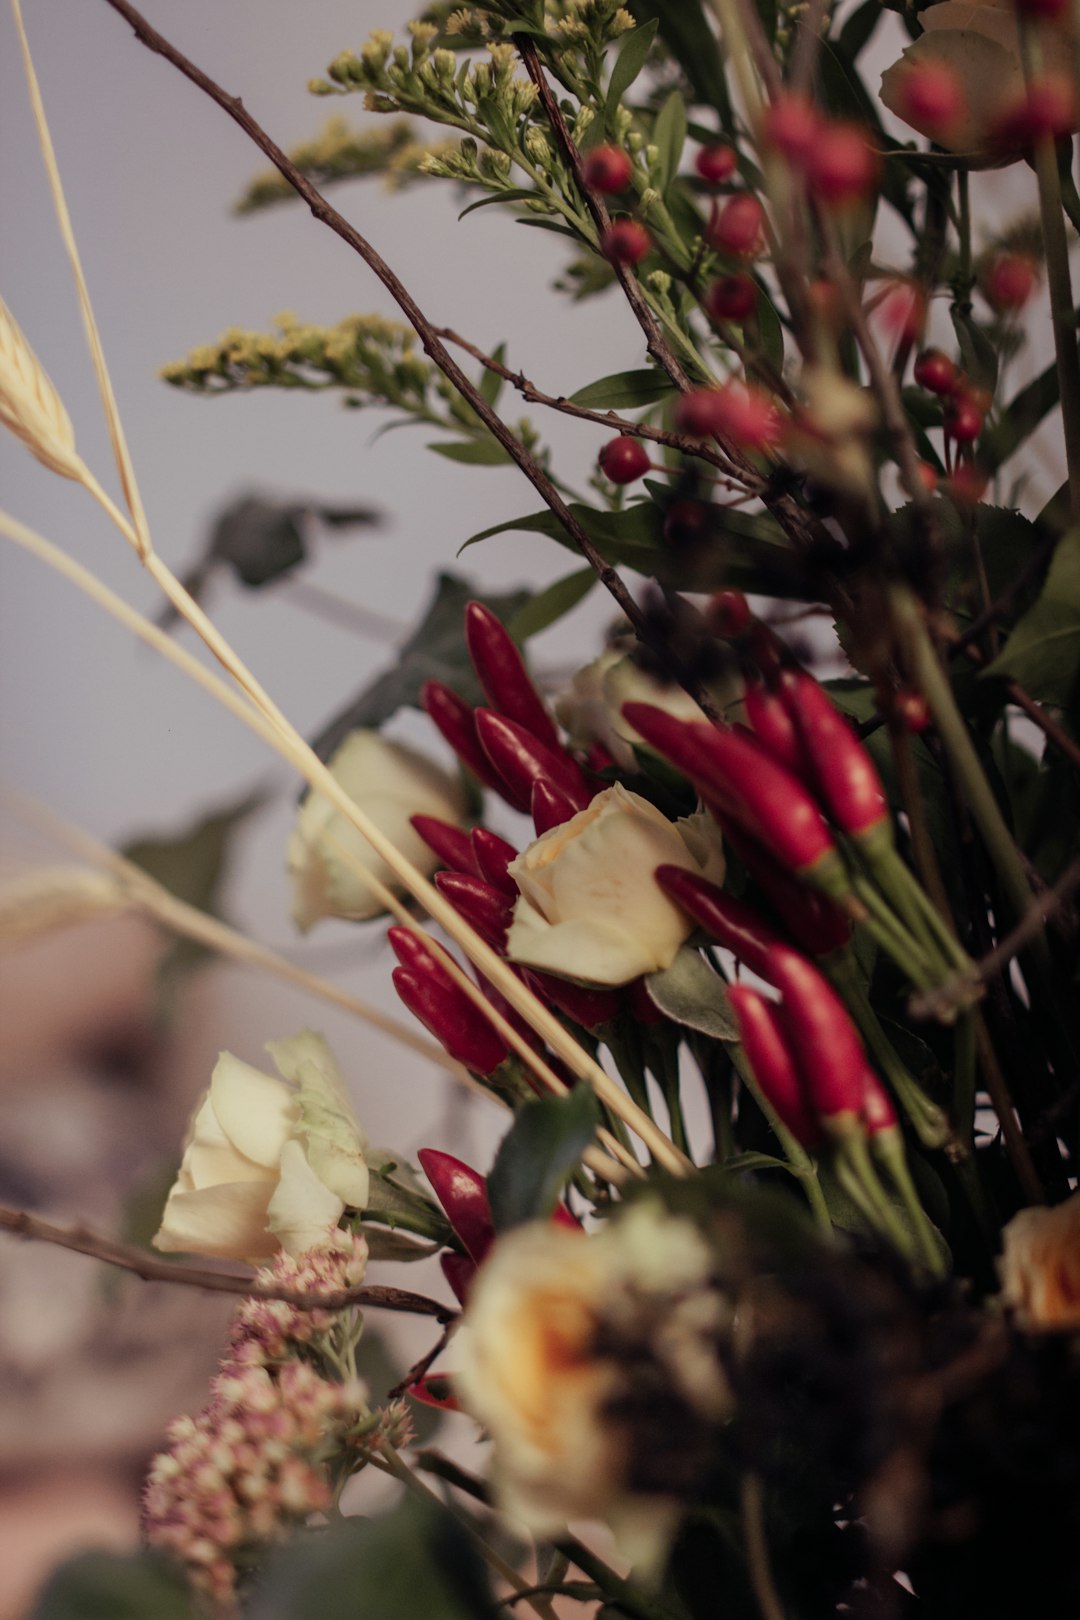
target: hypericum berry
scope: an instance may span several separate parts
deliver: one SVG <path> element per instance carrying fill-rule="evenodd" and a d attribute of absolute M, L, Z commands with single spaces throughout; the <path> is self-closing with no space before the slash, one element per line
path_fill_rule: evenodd
<path fill-rule="evenodd" d="M 1021 253 L 1005 252 L 995 257 L 984 270 L 980 278 L 980 285 L 984 296 L 992 308 L 999 313 L 1016 312 L 1024 306 L 1034 291 L 1039 279 L 1038 267 L 1032 257 Z"/>
<path fill-rule="evenodd" d="M 606 194 L 617 194 L 626 190 L 631 181 L 633 173 L 633 162 L 628 153 L 621 148 L 609 145 L 603 145 L 593 148 L 583 159 L 583 172 L 586 183 L 594 189 Z"/>
<path fill-rule="evenodd" d="M 720 278 L 707 290 L 704 300 L 705 307 L 711 317 L 718 322 L 729 321 L 742 322 L 752 315 L 757 305 L 757 288 L 752 278 L 743 272 Z"/>
<path fill-rule="evenodd" d="M 929 494 L 934 493 L 938 486 L 939 478 L 937 470 L 928 462 L 920 461 L 917 467 L 917 473 L 919 481 L 925 491 Z"/>
<path fill-rule="evenodd" d="M 706 604 L 704 615 L 708 629 L 714 635 L 724 639 L 735 639 L 743 634 L 751 620 L 751 610 L 745 594 L 741 590 L 730 589 L 716 592 Z"/>
<path fill-rule="evenodd" d="M 947 410 L 944 421 L 946 435 L 959 443 L 969 443 L 977 439 L 982 430 L 984 418 L 983 414 L 973 400 L 962 396 L 953 402 Z"/>
<path fill-rule="evenodd" d="M 783 93 L 763 111 L 761 123 L 761 144 L 783 155 L 794 167 L 805 167 L 812 147 L 818 138 L 822 127 L 822 121 L 815 105 L 809 98 L 797 94 Z"/>
<path fill-rule="evenodd" d="M 649 454 L 641 440 L 625 435 L 620 435 L 604 444 L 598 458 L 601 470 L 610 481 L 619 485 L 631 483 L 643 475 L 650 467 Z"/>
<path fill-rule="evenodd" d="M 807 297 L 814 315 L 828 327 L 835 328 L 840 325 L 842 317 L 839 293 L 835 283 L 822 279 L 809 282 L 807 289 Z"/>
<path fill-rule="evenodd" d="M 930 713 L 925 698 L 920 694 L 911 690 L 903 690 L 896 693 L 893 702 L 893 713 L 904 730 L 913 733 L 919 733 L 926 729 L 930 721 Z"/>
<path fill-rule="evenodd" d="M 716 432 L 747 450 L 761 450 L 775 443 L 779 435 L 780 425 L 771 396 L 750 385 L 731 383 L 718 391 L 715 409 L 718 425 Z"/>
<path fill-rule="evenodd" d="M 957 377 L 957 369 L 953 361 L 941 351 L 936 349 L 927 349 L 917 357 L 914 367 L 914 379 L 919 386 L 934 394 L 945 396 L 953 391 Z"/>
<path fill-rule="evenodd" d="M 709 506 L 702 501 L 685 498 L 674 501 L 666 513 L 663 526 L 663 538 L 666 544 L 674 548 L 693 546 L 708 538 L 713 526 Z"/>
<path fill-rule="evenodd" d="M 719 430 L 720 413 L 717 407 L 719 389 L 701 388 L 688 391 L 681 396 L 675 408 L 675 424 L 678 431 L 696 438 L 710 437 Z"/>
<path fill-rule="evenodd" d="M 601 245 L 603 254 L 612 264 L 633 266 L 642 261 L 652 249 L 652 240 L 647 230 L 640 222 L 630 219 L 619 219 L 612 223 L 603 234 Z"/>
<path fill-rule="evenodd" d="M 712 144 L 700 149 L 695 158 L 695 169 L 698 175 L 709 184 L 716 185 L 722 184 L 729 180 L 735 172 L 737 164 L 737 156 L 733 148 L 724 144 Z"/>
<path fill-rule="evenodd" d="M 940 486 L 943 492 L 957 504 L 963 506 L 972 506 L 978 504 L 985 494 L 990 482 L 989 475 L 983 467 L 974 462 L 966 462 L 955 468 L 953 475 Z"/>
<path fill-rule="evenodd" d="M 807 182 L 818 200 L 829 207 L 843 208 L 865 197 L 874 185 L 878 170 L 878 157 L 870 145 L 866 131 L 858 123 L 838 122 L 822 128 L 806 157 Z"/>
<path fill-rule="evenodd" d="M 956 123 L 965 110 L 965 95 L 961 81 L 953 69 L 943 62 L 928 61 L 911 65 L 900 80 L 898 112 L 905 120 L 931 136 L 947 133 Z"/>
<path fill-rule="evenodd" d="M 736 257 L 748 257 L 753 255 L 760 245 L 764 216 L 764 211 L 758 198 L 750 192 L 740 192 L 728 198 L 709 225 L 708 236 L 711 244 L 720 251 Z"/>

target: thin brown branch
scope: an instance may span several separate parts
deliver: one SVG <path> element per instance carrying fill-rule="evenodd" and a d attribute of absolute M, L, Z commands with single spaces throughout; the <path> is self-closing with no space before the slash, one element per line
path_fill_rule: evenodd
<path fill-rule="evenodd" d="M 726 474 L 731 481 L 751 490 L 764 490 L 767 481 L 755 473 L 738 467 L 720 452 L 711 449 L 701 440 L 620 416 L 614 410 L 600 411 L 579 405 L 564 396 L 553 396 L 542 391 L 520 371 L 516 371 L 491 356 L 450 327 L 436 328 L 439 337 L 468 353 L 487 369 L 512 385 L 527 403 L 539 404 L 570 416 L 670 447 L 687 456 L 703 460 Z"/>
<path fill-rule="evenodd" d="M 106 0 L 132 27 L 141 44 L 161 56 L 220 107 L 243 130 L 306 203 L 314 217 L 327 226 L 364 260 L 397 304 L 417 334 L 427 355 L 465 400 L 529 480 L 616 602 L 636 633 L 705 710 L 709 713 L 708 699 L 666 646 L 657 644 L 647 618 L 614 567 L 604 559 L 579 521 L 574 517 L 548 475 L 457 364 L 406 287 L 374 247 L 330 203 L 249 112 L 240 97 L 230 94 L 159 33 L 127 0 Z"/>
<path fill-rule="evenodd" d="M 1033 940 L 1042 933 L 1046 922 L 1060 911 L 1080 886 L 1080 857 L 1072 862 L 1055 884 L 1033 900 L 1019 923 L 986 955 L 962 973 L 953 976 L 941 986 L 921 993 L 911 1001 L 911 1013 L 917 1017 L 934 1016 L 970 1002 L 970 992 L 999 972 Z"/>
<path fill-rule="evenodd" d="M 448 1343 L 456 1323 L 457 1317 L 451 1317 L 445 1324 L 439 1338 L 429 1351 L 410 1367 L 404 1376 L 388 1393 L 388 1399 L 398 1398 L 403 1395 L 426 1374 Z"/>
<path fill-rule="evenodd" d="M 458 1312 L 428 1297 L 398 1288 L 375 1285 L 312 1294 L 258 1281 L 254 1276 L 223 1272 L 161 1260 L 139 1247 L 115 1242 L 84 1227 L 61 1227 L 23 1210 L 0 1206 L 0 1228 L 25 1239 L 44 1242 L 75 1252 L 129 1272 L 146 1281 L 161 1282 L 239 1296 L 278 1300 L 305 1310 L 323 1309 L 336 1310 L 359 1306 L 430 1317 L 449 1326 L 456 1320 Z"/>
<path fill-rule="evenodd" d="M 1008 682 L 1008 693 L 1010 698 L 1044 734 L 1050 744 L 1054 746 L 1076 767 L 1080 770 L 1080 747 L 1068 734 L 1018 682 Z"/>

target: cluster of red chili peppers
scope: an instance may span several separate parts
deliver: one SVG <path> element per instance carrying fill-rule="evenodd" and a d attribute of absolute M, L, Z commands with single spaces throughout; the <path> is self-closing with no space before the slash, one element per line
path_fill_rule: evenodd
<path fill-rule="evenodd" d="M 909 1177 L 893 1095 L 923 1143 L 934 1148 L 950 1143 L 950 1121 L 901 1064 L 872 1012 L 850 948 L 854 921 L 866 927 L 920 989 L 940 983 L 968 959 L 898 855 L 883 785 L 868 750 L 816 680 L 792 661 L 763 625 L 749 621 L 759 672 L 744 695 L 747 726 L 680 719 L 650 704 L 627 703 L 623 714 L 642 739 L 687 778 L 723 829 L 728 843 L 783 923 L 787 939 L 723 889 L 679 867 L 661 867 L 655 878 L 708 936 L 781 994 L 777 1003 L 738 983 L 729 992 L 743 1046 L 737 1062 L 784 1143 L 814 1155 L 826 1150 L 848 1195 L 879 1230 L 935 1267 L 940 1253 Z M 564 745 L 512 638 L 491 610 L 474 601 L 466 610 L 467 649 L 489 706 L 475 708 L 439 681 L 425 685 L 423 706 L 470 772 L 514 808 L 531 814 L 538 836 L 580 812 L 607 782 L 597 774 L 607 759 L 590 756 L 586 768 Z M 391 928 L 389 939 L 399 962 L 393 981 L 404 1002 L 460 1063 L 492 1081 L 512 1075 L 507 1044 L 467 994 L 435 947 L 406 928 Z M 503 837 L 482 826 L 469 831 L 420 815 L 412 824 L 445 867 L 434 879 L 441 892 L 491 946 L 503 955 L 518 889 L 507 869 L 517 852 Z M 613 1035 L 624 1009 L 640 1016 L 645 996 L 585 986 L 529 969 L 514 968 L 541 999 L 585 1032 Z M 535 1045 L 536 1038 L 490 983 L 480 981 L 484 994 L 510 1024 Z M 905 1224 L 877 1178 L 874 1160 L 886 1169 L 907 1215 Z M 868 1058 L 859 1028 L 892 1090 L 886 1089 Z"/>

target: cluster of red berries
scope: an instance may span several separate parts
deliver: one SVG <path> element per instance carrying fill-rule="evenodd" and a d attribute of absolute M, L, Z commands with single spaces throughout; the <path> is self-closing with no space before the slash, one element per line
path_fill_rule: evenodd
<path fill-rule="evenodd" d="M 919 386 L 941 398 L 944 405 L 944 423 L 946 435 L 958 443 L 973 443 L 980 435 L 991 398 L 987 390 L 974 386 L 966 375 L 958 370 L 954 362 L 939 349 L 927 349 L 916 359 L 913 376 Z"/>
<path fill-rule="evenodd" d="M 803 175 L 809 192 L 826 208 L 843 209 L 865 198 L 873 189 L 879 169 L 879 157 L 871 145 L 867 130 L 853 121 L 827 119 L 809 98 L 792 92 L 777 97 L 763 115 L 760 132 L 761 146 L 783 157 L 792 169 Z"/>

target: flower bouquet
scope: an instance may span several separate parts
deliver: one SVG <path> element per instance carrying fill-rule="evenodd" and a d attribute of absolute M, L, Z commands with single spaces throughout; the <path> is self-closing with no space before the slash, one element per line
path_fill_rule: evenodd
<path fill-rule="evenodd" d="M 535 508 L 450 546 L 520 531 L 572 553 L 572 570 L 538 594 L 499 596 L 446 575 L 390 673 L 306 739 L 269 691 L 288 688 L 287 656 L 263 685 L 206 613 L 200 591 L 211 565 L 259 587 L 303 562 L 300 514 L 250 503 L 225 515 L 207 559 L 182 580 L 155 547 L 85 283 L 18 3 L 12 0 L 35 116 L 115 451 L 117 496 L 82 458 L 61 396 L 7 307 L 0 304 L 0 419 L 46 467 L 90 494 L 210 656 L 202 660 L 42 535 L 0 512 L 0 533 L 57 570 L 192 678 L 296 771 L 305 792 L 285 851 L 298 930 L 343 917 L 384 958 L 388 1009 L 373 1009 L 189 902 L 139 860 L 106 851 L 92 868 L 26 874 L 3 895 L 8 939 L 111 911 L 138 910 L 180 938 L 298 982 L 423 1053 L 505 1122 L 493 1162 L 471 1166 L 448 1152 L 435 1119 L 417 1165 L 364 1134 L 364 1089 L 392 1083 L 313 1031 L 253 1030 L 244 1055 L 223 1053 L 191 1121 L 150 1250 L 6 1208 L 0 1225 L 155 1279 L 239 1296 L 204 1410 L 175 1419 L 147 1471 L 142 1552 L 75 1560 L 45 1587 L 36 1620 L 113 1616 L 486 1620 L 499 1614 L 664 1620 L 1075 1616 L 1080 1610 L 1080 1038 L 1076 1013 L 1080 680 L 1080 366 L 1069 254 L 1080 216 L 1072 169 L 1079 42 L 1065 0 L 907 6 L 702 0 L 506 0 L 431 6 L 406 29 L 340 52 L 310 88 L 375 116 L 337 117 L 293 153 L 125 0 L 104 0 L 152 50 L 240 127 L 270 163 L 241 200 L 247 212 L 299 199 L 367 265 L 401 313 L 228 333 L 163 368 L 166 383 L 202 395 L 259 388 L 330 389 L 441 433 L 433 449 L 470 469 L 517 467 Z M 440 184 L 562 238 L 564 295 L 624 300 L 634 324 L 626 368 L 567 395 L 529 380 L 527 342 L 487 350 L 433 321 L 329 191 L 372 174 L 410 188 Z M 607 633 L 559 684 L 525 650 L 587 596 L 610 596 Z M 360 1371 L 365 1320 L 405 1313 L 427 1330 L 421 1358 L 380 1383 Z M 570 488 L 535 422 L 569 417 L 596 448 L 586 492 Z M 382 733 L 402 708 L 426 717 L 429 753 Z M 996 200 L 1019 173 L 1029 209 L 1006 220 Z M 365 1505 L 377 1473 L 400 1486 L 390 1509 Z M 416 1288 L 379 1277 L 387 1261 L 415 1266 Z M 445 1428 L 420 1447 L 415 1424 L 434 1415 Z"/>

